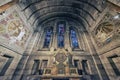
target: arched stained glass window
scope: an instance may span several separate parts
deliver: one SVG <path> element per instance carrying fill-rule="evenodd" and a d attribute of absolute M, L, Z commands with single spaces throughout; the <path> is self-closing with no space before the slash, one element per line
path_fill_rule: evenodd
<path fill-rule="evenodd" d="M 61 47 L 59 48 L 64 47 L 64 37 L 65 27 L 65 23 L 64 22 L 60 22 L 58 25 L 58 47 Z"/>
<path fill-rule="evenodd" d="M 47 48 L 49 47 L 52 35 L 53 29 L 52 27 L 49 28 L 45 30 L 45 35 L 44 46 L 42 47 Z"/>
<path fill-rule="evenodd" d="M 70 29 L 70 37 L 71 43 L 73 48 L 79 48 L 78 40 L 77 37 L 76 32 L 71 26 Z"/>

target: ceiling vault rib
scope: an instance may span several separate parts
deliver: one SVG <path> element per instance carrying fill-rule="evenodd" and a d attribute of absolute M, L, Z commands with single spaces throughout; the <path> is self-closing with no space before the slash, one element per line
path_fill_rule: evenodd
<path fill-rule="evenodd" d="M 81 2 L 89 5 L 95 9 L 99 12 L 101 12 L 97 7 L 90 3 L 86 1 L 74 0 L 78 2 L 76 3 Z M 31 3 L 22 10 L 23 11 L 30 7 L 32 5 L 37 4 L 35 3 L 39 3 L 45 0 L 41 0 L 39 1 L 38 1 Z"/>
<path fill-rule="evenodd" d="M 33 15 L 34 14 L 43 9 L 53 7 L 59 6 L 60 7 L 68 7 L 72 9 L 73 7 L 66 5 L 51 5 L 53 6 L 49 6 L 43 7 L 34 11 L 28 18 L 27 20 L 29 20 Z M 75 10 L 82 10 L 83 11 L 91 17 L 93 21 L 94 20 L 95 21 L 94 17 L 86 10 L 85 10 L 82 8 L 75 8 Z"/>
<path fill-rule="evenodd" d="M 43 22 L 53 18 L 53 19 L 58 18 L 70 18 L 70 17 L 65 16 L 67 17 L 57 17 L 54 15 L 55 16 L 50 16 L 43 20 L 39 22 L 37 26 L 38 26 L 43 23 Z M 79 21 L 81 21 L 80 17 L 78 21 L 77 19 L 77 22 L 83 26 L 84 27 L 86 26 L 81 22 Z M 72 19 L 76 21 L 76 18 L 71 17 L 71 18 Z"/>
<path fill-rule="evenodd" d="M 30 7 L 32 5 L 37 4 L 35 3 L 39 3 L 45 0 L 41 0 L 39 1 L 38 1 L 31 3 L 23 9 L 21 10 L 23 11 Z"/>
<path fill-rule="evenodd" d="M 89 4 L 91 6 L 97 10 L 97 11 L 101 13 L 103 11 L 101 11 L 95 6 L 87 1 L 79 0 L 77 0 L 77 1 Z"/>
<path fill-rule="evenodd" d="M 78 27 L 82 27 L 81 26 L 85 27 L 85 25 L 81 22 L 80 21 L 75 19 L 76 18 L 64 17 L 57 17 L 53 16 L 55 17 L 49 17 L 45 19 L 38 23 L 37 27 L 39 27 L 39 25 L 41 25 L 48 21 L 56 19 L 67 18 L 67 19 L 71 19 L 76 22 L 80 24 L 78 25 L 82 25 Z"/>
<path fill-rule="evenodd" d="M 32 24 L 33 26 L 37 20 L 41 18 L 42 18 L 42 16 L 52 13 L 57 13 L 58 14 L 62 13 L 63 14 L 67 14 L 68 16 L 68 14 L 76 16 L 80 18 L 82 18 L 82 20 L 86 22 L 88 25 L 89 26 L 91 25 L 89 23 L 86 19 L 86 18 L 81 15 L 76 14 L 67 12 L 61 12 L 55 11 L 57 12 L 53 11 L 55 12 L 48 12 L 43 15 L 39 16 L 36 18 L 35 19 Z M 69 17 L 71 17 L 70 15 Z"/>

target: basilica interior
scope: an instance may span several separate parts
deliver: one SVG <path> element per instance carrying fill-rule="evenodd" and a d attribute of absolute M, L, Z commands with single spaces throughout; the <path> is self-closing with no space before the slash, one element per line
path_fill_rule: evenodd
<path fill-rule="evenodd" d="M 120 0 L 0 0 L 0 80 L 120 80 Z"/>

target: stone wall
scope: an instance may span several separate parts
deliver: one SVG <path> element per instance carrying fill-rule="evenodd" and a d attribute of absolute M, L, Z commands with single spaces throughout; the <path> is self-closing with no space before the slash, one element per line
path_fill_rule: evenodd
<path fill-rule="evenodd" d="M 11 80 L 12 76 L 13 76 L 14 72 L 15 71 L 20 59 L 21 59 L 22 55 L 20 55 L 20 54 L 9 49 L 2 46 L 0 46 L 0 80 Z"/>
<path fill-rule="evenodd" d="M 120 65 L 119 67 L 119 62 L 120 44 L 120 18 L 118 12 L 119 14 L 119 9 L 117 8 L 120 8 L 116 5 L 110 4 L 108 2 L 108 5 L 106 9 L 102 15 L 102 17 L 99 17 L 98 20 L 99 20 L 97 24 L 97 25 L 92 26 L 94 27 L 92 31 L 89 33 L 93 36 L 92 39 L 93 43 L 95 47 L 95 49 L 101 60 L 107 74 L 110 80 L 116 79 L 115 80 L 119 79 L 119 75 L 120 69 L 119 71 Z M 117 0 L 113 0 L 115 1 Z"/>

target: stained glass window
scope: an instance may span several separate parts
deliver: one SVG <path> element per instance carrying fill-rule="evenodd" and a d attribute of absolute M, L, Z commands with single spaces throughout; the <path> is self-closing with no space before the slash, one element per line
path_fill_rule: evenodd
<path fill-rule="evenodd" d="M 70 29 L 70 37 L 71 43 L 73 48 L 78 48 L 79 47 L 77 37 L 76 32 L 71 26 Z"/>
<path fill-rule="evenodd" d="M 58 47 L 64 47 L 64 36 L 65 28 L 65 24 L 63 23 L 59 23 L 58 26 Z"/>
<path fill-rule="evenodd" d="M 50 44 L 52 34 L 53 30 L 53 28 L 51 27 L 47 29 L 46 29 L 45 33 L 46 31 L 45 36 L 44 46 L 42 47 L 47 48 L 48 48 Z"/>

